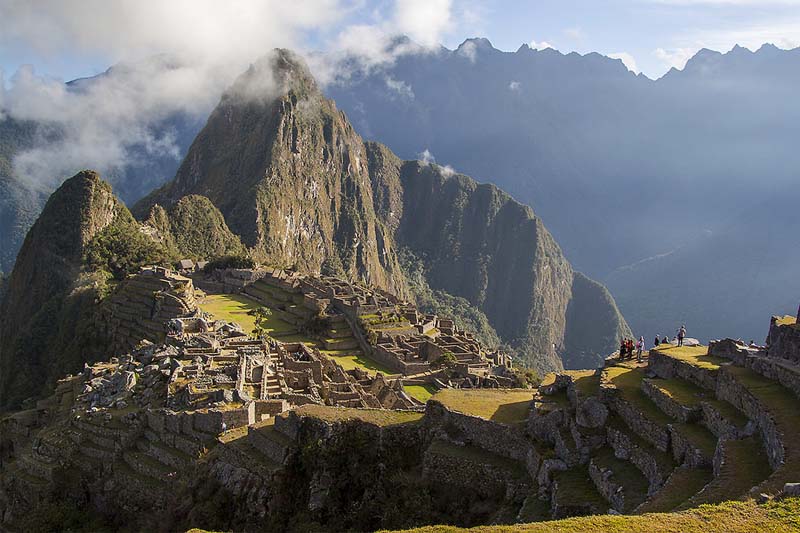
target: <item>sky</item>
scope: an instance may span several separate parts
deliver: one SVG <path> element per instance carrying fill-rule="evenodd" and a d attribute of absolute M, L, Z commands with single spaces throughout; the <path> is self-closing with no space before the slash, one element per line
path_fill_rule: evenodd
<path fill-rule="evenodd" d="M 334 50 L 371 43 L 377 32 L 404 32 L 426 45 L 441 43 L 452 49 L 469 37 L 486 37 L 499 49 L 513 51 L 525 42 L 534 47 L 552 47 L 564 52 L 596 52 L 621 59 L 632 70 L 656 79 L 672 67 L 680 68 L 701 47 L 727 52 L 735 43 L 754 50 L 767 41 L 785 49 L 800 46 L 800 0 L 351 0 L 297 0 L 290 2 L 235 0 L 229 2 L 137 0 L 98 1 L 0 0 L 0 65 L 6 84 L 22 65 L 32 65 L 37 73 L 63 80 L 95 75 L 118 61 L 139 59 L 157 52 L 174 52 L 180 48 L 203 49 L 187 41 L 234 41 L 222 47 L 251 51 L 237 41 L 260 31 L 275 32 L 275 21 L 283 22 L 274 39 L 252 39 L 255 45 L 269 40 L 304 50 Z"/>
<path fill-rule="evenodd" d="M 726 53 L 736 44 L 755 50 L 768 41 L 784 49 L 800 46 L 800 0 L 224 0 L 0 0 L 0 121 L 8 117 L 48 125 L 33 147 L 14 156 L 14 170 L 33 187 L 49 191 L 78 168 L 94 168 L 113 176 L 144 157 L 180 158 L 175 133 L 155 126 L 178 113 L 199 120 L 208 116 L 226 87 L 260 57 L 277 47 L 294 49 L 310 58 L 313 74 L 322 84 L 347 79 L 349 62 L 337 61 L 346 56 L 363 68 L 381 67 L 405 52 L 432 50 L 441 45 L 454 49 L 467 38 L 486 37 L 500 50 L 515 51 L 524 43 L 534 48 L 552 47 L 564 53 L 598 53 L 621 59 L 630 69 L 656 79 L 673 67 L 679 68 L 703 46 Z M 80 91 L 68 90 L 64 81 L 101 74 L 112 65 L 119 66 Z M 271 80 L 263 79 L 253 94 L 268 94 L 276 88 Z M 408 35 L 415 45 L 394 46 L 396 35 Z M 46 136 L 48 128 L 60 134 Z"/>

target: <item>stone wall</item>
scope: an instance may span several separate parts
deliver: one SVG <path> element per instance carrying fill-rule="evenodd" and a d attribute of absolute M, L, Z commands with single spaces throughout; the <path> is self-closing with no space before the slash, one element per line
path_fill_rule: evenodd
<path fill-rule="evenodd" d="M 676 378 L 680 378 L 690 382 L 698 386 L 712 391 L 716 389 L 716 384 L 717 374 L 716 370 L 698 367 L 687 362 L 682 361 L 676 358 L 672 358 L 654 349 L 649 352 L 649 358 L 648 369 L 661 378 L 667 379 Z"/>
<path fill-rule="evenodd" d="M 425 413 L 425 422 L 427 427 L 431 428 L 444 429 L 448 435 L 444 437 L 451 441 L 458 441 L 476 446 L 498 455 L 526 463 L 530 445 L 519 427 L 505 425 L 476 417 L 451 411 L 439 402 L 434 400 L 429 400 Z"/>
<path fill-rule="evenodd" d="M 770 325 L 769 333 L 767 339 L 768 344 L 767 351 L 769 357 L 781 358 L 789 360 L 795 363 L 800 363 L 800 327 L 797 323 L 793 324 L 778 325 L 777 321 L 773 318 Z"/>

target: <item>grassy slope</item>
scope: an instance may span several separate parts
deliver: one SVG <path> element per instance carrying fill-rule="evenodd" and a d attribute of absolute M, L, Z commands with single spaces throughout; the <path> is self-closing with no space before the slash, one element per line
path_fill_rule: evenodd
<path fill-rule="evenodd" d="M 432 526 L 409 530 L 418 533 L 446 533 L 464 531 L 487 533 L 492 532 L 559 533 L 721 533 L 785 532 L 800 531 L 800 499 L 792 498 L 759 506 L 752 502 L 728 502 L 717 505 L 708 505 L 680 513 L 649 514 L 638 516 L 620 516 L 602 515 L 566 519 L 564 520 L 507 526 L 486 526 L 468 529 L 446 526 Z"/>
<path fill-rule="evenodd" d="M 487 389 L 479 390 L 443 389 L 434 395 L 433 398 L 452 410 L 471 415 L 477 416 L 502 423 L 515 424 L 524 422 L 527 418 L 528 412 L 532 402 L 534 390 L 525 389 Z"/>

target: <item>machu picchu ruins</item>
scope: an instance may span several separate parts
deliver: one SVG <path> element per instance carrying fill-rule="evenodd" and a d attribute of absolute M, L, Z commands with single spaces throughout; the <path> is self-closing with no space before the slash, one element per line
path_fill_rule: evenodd
<path fill-rule="evenodd" d="M 190 144 L 175 174 L 128 207 L 115 194 L 119 175 L 107 182 L 94 170 L 81 170 L 55 188 L 22 243 L 10 275 L 0 275 L 0 531 L 327 532 L 411 531 L 440 533 L 472 528 L 481 532 L 800 532 L 800 316 L 764 316 L 765 343 L 732 338 L 711 339 L 690 323 L 651 345 L 632 331 L 606 286 L 577 271 L 538 214 L 499 188 L 437 164 L 426 148 L 418 160 L 403 160 L 384 145 L 364 139 L 317 82 L 302 57 L 278 48 L 250 65 L 224 92 Z"/>
<path fill-rule="evenodd" d="M 31 408 L 4 416 L 1 423 L 3 525 L 12 531 L 26 523 L 26 513 L 57 495 L 94 510 L 108 525 L 132 519 L 138 528 L 188 528 L 204 514 L 209 488 L 231 506 L 216 509 L 208 527 L 279 530 L 306 526 L 357 530 L 436 522 L 439 516 L 456 525 L 507 524 L 611 513 L 623 515 L 675 511 L 742 498 L 768 501 L 797 491 L 800 451 L 792 435 L 800 423 L 796 409 L 800 391 L 800 330 L 794 317 L 772 318 L 765 348 L 727 339 L 700 346 L 661 345 L 649 351 L 641 363 L 612 354 L 600 369 L 549 373 L 536 388 L 520 388 L 509 357 L 481 346 L 470 333 L 458 330 L 450 319 L 425 314 L 388 292 L 335 278 L 272 268 L 203 270 L 144 267 L 119 283 L 104 308 L 118 355 L 59 380 L 52 394 Z M 241 323 L 215 316 L 221 302 L 250 305 L 237 316 L 251 319 L 267 308 L 268 328 L 247 333 Z M 353 501 L 370 508 L 392 502 L 412 520 L 388 517 L 375 523 L 340 506 Z M 411 493 L 428 494 L 426 508 L 409 509 Z M 432 365 L 445 353 L 453 354 L 447 366 Z M 462 495 L 457 501 L 442 494 L 450 489 Z M 358 464 L 358 475 L 340 459 Z M 355 490 L 342 499 L 342 489 Z"/>

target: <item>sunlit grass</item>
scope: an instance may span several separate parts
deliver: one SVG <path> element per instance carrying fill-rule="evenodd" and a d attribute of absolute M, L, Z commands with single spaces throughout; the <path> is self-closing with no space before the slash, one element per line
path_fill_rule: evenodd
<path fill-rule="evenodd" d="M 515 424 L 524 422 L 527 418 L 530 407 L 533 399 L 534 391 L 529 389 L 444 389 L 434 394 L 433 398 L 452 410 L 506 424 Z"/>

